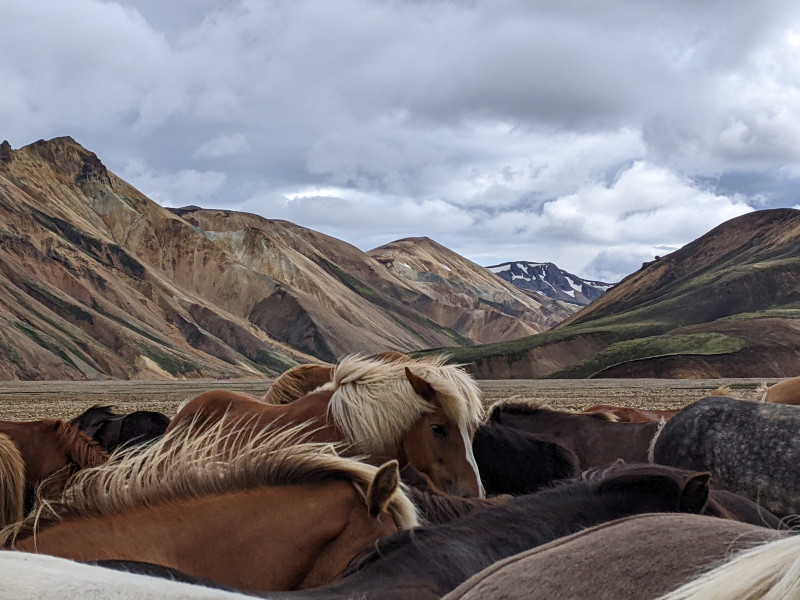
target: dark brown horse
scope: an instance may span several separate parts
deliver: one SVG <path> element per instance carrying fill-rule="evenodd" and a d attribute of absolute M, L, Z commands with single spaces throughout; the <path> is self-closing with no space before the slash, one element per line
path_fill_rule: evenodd
<path fill-rule="evenodd" d="M 239 419 L 249 419 L 252 430 L 257 431 L 277 426 L 305 424 L 315 442 L 344 442 L 343 452 L 348 455 L 367 455 L 374 463 L 396 458 L 402 467 L 410 463 L 425 477 L 434 489 L 451 495 L 480 496 L 483 492 L 472 449 L 473 433 L 482 419 L 483 411 L 479 389 L 473 378 L 456 365 L 446 365 L 444 356 L 398 361 L 370 357 L 350 356 L 341 360 L 334 370 L 332 381 L 322 389 L 287 404 L 279 405 L 267 404 L 254 396 L 222 390 L 209 391 L 196 397 L 182 407 L 171 421 L 168 431 L 196 419 L 217 420 L 227 415 Z"/>
<path fill-rule="evenodd" d="M 24 422 L 0 421 L 0 432 L 8 436 L 17 447 L 25 463 L 25 511 L 27 512 L 33 505 L 37 491 L 45 498 L 57 497 L 63 489 L 69 476 L 81 469 L 102 465 L 108 458 L 108 453 L 82 431 L 61 420 L 44 419 L 46 420 Z"/>
<path fill-rule="evenodd" d="M 336 578 L 356 553 L 391 533 L 417 524 L 416 512 L 410 500 L 398 489 L 399 475 L 396 461 L 379 468 L 338 456 L 333 445 L 304 441 L 298 428 L 252 435 L 232 456 L 224 436 L 232 429 L 220 422 L 199 432 L 185 427 L 139 451 L 114 455 L 107 465 L 77 474 L 63 498 L 41 506 L 26 520 L 1 532 L 3 542 L 23 551 L 44 553 L 76 560 L 127 560 L 151 562 L 247 590 L 289 590 L 323 585 Z"/>
<path fill-rule="evenodd" d="M 539 406 L 521 403 L 503 403 L 494 406 L 490 413 L 489 422 L 517 428 L 530 433 L 552 436 L 573 451 L 577 456 L 580 462 L 581 469 L 609 464 L 620 458 L 627 463 L 648 463 L 648 451 L 652 440 L 658 428 L 658 422 L 631 423 L 610 421 L 602 415 L 584 414 L 555 410 Z"/>
<path fill-rule="evenodd" d="M 25 482 L 25 463 L 17 447 L 8 435 L 0 434 L 0 527 L 13 523 L 22 519 L 23 513 Z"/>
<path fill-rule="evenodd" d="M 580 411 L 581 414 L 591 414 L 606 415 L 610 421 L 627 422 L 660 422 L 662 419 L 667 420 L 674 416 L 680 410 L 660 409 L 643 409 L 605 404 L 600 404 L 585 408 Z"/>

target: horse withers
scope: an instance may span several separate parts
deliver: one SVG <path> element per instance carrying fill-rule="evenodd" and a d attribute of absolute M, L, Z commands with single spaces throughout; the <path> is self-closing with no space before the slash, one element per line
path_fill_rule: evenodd
<path fill-rule="evenodd" d="M 251 395 L 222 390 L 203 393 L 185 404 L 172 419 L 168 431 L 194 419 L 217 420 L 227 415 L 250 420 L 250 427 L 256 431 L 283 425 L 305 424 L 315 442 L 344 442 L 343 452 L 348 455 L 366 455 L 371 461 L 398 460 L 401 468 L 410 463 L 437 491 L 457 496 L 483 496 L 483 490 L 472 448 L 474 431 L 482 421 L 483 413 L 480 390 L 472 377 L 458 366 L 446 364 L 446 357 L 429 357 L 421 359 L 389 360 L 372 357 L 351 356 L 343 358 L 333 371 L 331 382 L 319 390 L 286 404 L 278 405 L 268 404 Z"/>

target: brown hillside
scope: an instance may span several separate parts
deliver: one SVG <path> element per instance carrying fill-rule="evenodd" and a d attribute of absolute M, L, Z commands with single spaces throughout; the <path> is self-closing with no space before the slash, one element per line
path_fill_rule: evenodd
<path fill-rule="evenodd" d="M 414 308 L 443 326 L 449 327 L 480 343 L 511 340 L 546 330 L 560 322 L 575 310 L 576 306 L 552 300 L 540 294 L 531 293 L 516 287 L 484 268 L 470 261 L 427 237 L 402 239 L 369 251 L 369 255 L 385 266 L 387 270 L 424 296 L 426 300 L 413 302 Z"/>
<path fill-rule="evenodd" d="M 97 156 L 66 136 L 12 150 L 6 141 L 0 147 L 0 217 L 5 225 L 0 232 L 0 379 L 203 378 L 261 377 L 273 375 L 293 364 L 309 360 L 333 361 L 344 354 L 394 349 L 406 351 L 492 340 L 487 331 L 496 331 L 499 340 L 528 333 L 527 322 L 536 321 L 520 309 L 515 326 L 513 312 L 497 311 L 504 321 L 502 327 L 487 326 L 496 316 L 483 305 L 451 295 L 447 302 L 430 296 L 350 244 L 287 222 L 224 210 L 164 209 L 107 170 Z M 464 309 L 460 319 L 453 317 L 451 304 Z M 467 296 L 478 288 L 470 283 L 461 292 Z"/>

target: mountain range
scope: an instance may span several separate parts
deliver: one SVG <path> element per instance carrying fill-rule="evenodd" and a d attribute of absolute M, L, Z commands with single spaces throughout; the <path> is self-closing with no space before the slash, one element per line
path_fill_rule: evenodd
<path fill-rule="evenodd" d="M 676 251 L 645 264 L 586 307 L 548 331 L 521 339 L 471 348 L 451 349 L 455 359 L 469 364 L 476 376 L 487 378 L 516 378 L 659 377 L 672 378 L 783 377 L 800 375 L 800 210 L 775 209 L 752 212 L 728 221 Z"/>
<path fill-rule="evenodd" d="M 613 284 L 597 281 L 587 280 L 567 272 L 552 263 L 539 263 L 523 261 L 503 263 L 485 268 L 518 287 L 531 291 L 540 293 L 551 298 L 582 306 L 586 306 L 606 292 Z"/>
<path fill-rule="evenodd" d="M 274 375 L 301 361 L 334 361 L 343 354 L 465 346 L 514 340 L 547 330 L 578 310 L 575 304 L 523 290 L 427 238 L 402 239 L 366 253 L 340 240 L 290 223 L 241 212 L 190 207 L 167 210 L 109 171 L 98 157 L 69 137 L 37 142 L 14 151 L 6 141 L 0 144 L 0 296 L 0 379 L 205 378 L 261 377 Z"/>

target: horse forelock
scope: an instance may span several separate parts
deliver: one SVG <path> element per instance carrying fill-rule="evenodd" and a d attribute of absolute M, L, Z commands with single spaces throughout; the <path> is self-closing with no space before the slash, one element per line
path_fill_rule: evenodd
<path fill-rule="evenodd" d="M 379 453 L 394 449 L 421 414 L 432 409 L 431 405 L 415 392 L 405 373 L 406 367 L 430 384 L 437 393 L 437 400 L 445 414 L 463 430 L 472 431 L 483 421 L 484 414 L 480 390 L 473 378 L 458 365 L 446 365 L 447 356 L 434 356 L 402 361 L 352 355 L 342 359 L 334 370 L 329 388 L 333 390 L 329 411 L 336 425 L 348 441 L 367 453 Z"/>
<path fill-rule="evenodd" d="M 80 469 L 99 466 L 107 461 L 109 456 L 99 443 L 79 428 L 61 420 L 43 420 L 43 422 L 52 424 L 57 441 L 71 461 L 75 463 Z"/>
<path fill-rule="evenodd" d="M 352 482 L 363 498 L 378 469 L 356 459 L 339 457 L 336 444 L 307 441 L 313 433 L 305 423 L 289 428 L 255 431 L 247 426 L 250 420 L 233 420 L 227 417 L 212 423 L 197 418 L 171 431 L 150 446 L 132 450 L 114 452 L 104 465 L 80 471 L 71 478 L 61 498 L 56 501 L 43 502 L 34 513 L 23 521 L 0 531 L 0 545 L 5 545 L 17 538 L 26 537 L 44 526 L 66 520 L 124 513 L 139 508 L 271 486 L 304 484 L 338 480 Z M 402 487 L 391 496 L 388 510 L 400 530 L 418 525 L 417 510 Z"/>

